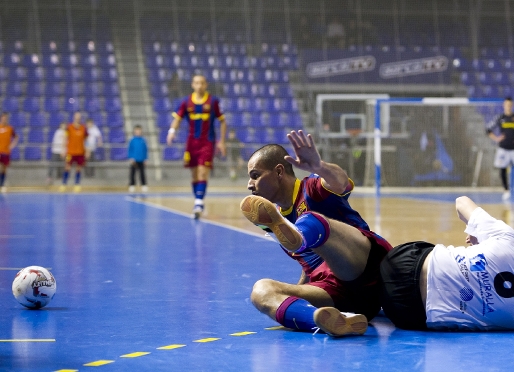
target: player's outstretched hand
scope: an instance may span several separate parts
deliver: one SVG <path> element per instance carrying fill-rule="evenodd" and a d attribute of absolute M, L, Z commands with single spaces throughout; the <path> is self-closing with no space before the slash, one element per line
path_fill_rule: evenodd
<path fill-rule="evenodd" d="M 313 173 L 317 173 L 321 166 L 321 157 L 314 144 L 313 138 L 310 134 L 306 134 L 301 130 L 297 131 L 292 131 L 287 136 L 293 147 L 296 157 L 296 159 L 290 156 L 285 156 L 285 160 L 300 169 Z"/>
<path fill-rule="evenodd" d="M 168 133 L 166 141 L 168 146 L 171 146 L 172 143 L 174 138 L 175 138 L 175 133 Z"/>

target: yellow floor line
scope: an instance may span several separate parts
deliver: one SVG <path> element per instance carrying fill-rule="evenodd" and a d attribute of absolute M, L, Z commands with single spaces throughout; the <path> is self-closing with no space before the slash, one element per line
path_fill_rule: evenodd
<path fill-rule="evenodd" d="M 192 342 L 203 343 L 216 341 L 222 339 L 220 338 L 205 338 L 203 339 L 195 340 Z"/>
<path fill-rule="evenodd" d="M 244 336 L 252 334 L 254 334 L 257 332 L 253 332 L 245 331 L 246 332 L 241 332 L 230 334 L 230 336 Z"/>
<path fill-rule="evenodd" d="M 125 358 L 134 358 L 150 354 L 150 352 L 132 352 L 134 353 L 125 354 L 120 356 L 120 357 Z"/>
<path fill-rule="evenodd" d="M 161 347 L 159 347 L 156 349 L 163 350 L 169 350 L 179 348 L 181 348 L 187 346 L 183 344 L 172 344 L 170 345 L 165 346 Z"/>
<path fill-rule="evenodd" d="M 114 360 L 100 360 L 96 361 L 84 364 L 84 366 L 91 367 L 95 367 L 102 366 L 107 364 L 114 363 Z"/>

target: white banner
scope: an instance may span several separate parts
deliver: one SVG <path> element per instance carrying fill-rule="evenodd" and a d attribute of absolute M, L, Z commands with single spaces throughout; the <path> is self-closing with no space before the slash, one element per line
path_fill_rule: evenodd
<path fill-rule="evenodd" d="M 444 56 L 435 56 L 426 58 L 403 61 L 382 64 L 379 71 L 380 77 L 385 79 L 392 78 L 396 78 L 406 76 L 424 74 L 429 73 L 446 71 L 448 68 L 448 58 Z"/>
<path fill-rule="evenodd" d="M 365 56 L 362 56 L 337 60 L 309 63 L 307 66 L 306 71 L 308 78 L 317 78 L 348 74 L 370 71 L 374 69 L 376 64 L 376 60 L 374 56 L 369 55 Z"/>

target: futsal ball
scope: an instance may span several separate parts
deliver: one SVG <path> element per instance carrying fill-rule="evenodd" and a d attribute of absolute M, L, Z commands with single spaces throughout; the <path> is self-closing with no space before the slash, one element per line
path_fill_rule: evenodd
<path fill-rule="evenodd" d="M 44 307 L 51 301 L 55 294 L 56 290 L 56 282 L 52 274 L 45 268 L 37 266 L 31 266 L 24 268 L 17 273 L 12 285 L 13 294 L 18 302 L 28 308 L 37 309 Z"/>

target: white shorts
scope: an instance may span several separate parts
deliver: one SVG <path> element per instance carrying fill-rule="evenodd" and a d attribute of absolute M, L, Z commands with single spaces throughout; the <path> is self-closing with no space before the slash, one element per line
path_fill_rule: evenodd
<path fill-rule="evenodd" d="M 514 165 L 514 150 L 507 150 L 499 147 L 496 151 L 494 162 L 494 167 L 499 168 L 506 168 L 510 165 Z"/>

